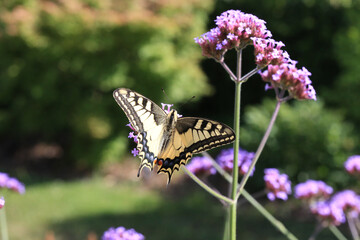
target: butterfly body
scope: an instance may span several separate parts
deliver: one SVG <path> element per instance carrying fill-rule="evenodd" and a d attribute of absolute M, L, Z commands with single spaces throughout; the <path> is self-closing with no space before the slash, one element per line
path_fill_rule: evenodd
<path fill-rule="evenodd" d="M 174 170 L 179 170 L 180 166 L 186 164 L 191 158 L 193 154 L 202 152 L 218 146 L 230 143 L 235 140 L 235 135 L 232 129 L 224 124 L 215 121 L 202 118 L 188 117 L 183 117 L 179 118 L 176 111 L 172 110 L 167 113 L 157 105 L 149 99 L 129 89 L 119 88 L 114 91 L 113 95 L 116 101 L 126 114 L 132 126 L 138 134 L 138 142 L 137 147 L 141 161 L 138 176 L 144 167 L 146 167 L 152 170 L 156 163 L 160 166 L 158 172 L 162 172 L 167 173 L 170 180 Z"/>

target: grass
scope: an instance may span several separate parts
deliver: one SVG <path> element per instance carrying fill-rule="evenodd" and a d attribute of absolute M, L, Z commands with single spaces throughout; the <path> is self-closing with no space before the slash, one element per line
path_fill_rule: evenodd
<path fill-rule="evenodd" d="M 6 207 L 10 240 L 35 240 L 44 239 L 47 234 L 54 233 L 56 240 L 71 240 L 86 239 L 89 234 L 94 234 L 100 239 L 102 233 L 110 227 L 123 226 L 127 228 L 133 228 L 145 235 L 147 240 L 153 239 L 158 240 L 208 239 L 210 240 L 221 239 L 224 218 L 222 207 L 217 201 L 210 197 L 194 184 L 171 185 L 160 190 L 144 188 L 144 179 L 137 182 L 124 181 L 118 184 L 111 184 L 103 178 L 95 177 L 82 180 L 72 181 L 53 181 L 35 184 L 27 186 L 27 192 L 23 195 L 10 193 L 6 195 Z M 238 220 L 238 239 L 285 239 L 272 226 L 249 205 L 245 204 L 239 211 Z M 290 213 L 285 209 L 291 209 L 288 204 L 277 204 L 267 203 L 270 210 L 278 214 L 278 218 L 300 239 L 307 239 L 313 230 L 315 223 L 300 221 L 289 217 Z M 335 239 L 328 230 L 324 230 L 317 239 Z"/>

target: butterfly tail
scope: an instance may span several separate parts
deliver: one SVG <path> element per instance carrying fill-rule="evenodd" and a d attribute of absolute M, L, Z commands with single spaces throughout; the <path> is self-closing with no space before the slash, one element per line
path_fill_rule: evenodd
<path fill-rule="evenodd" d="M 149 161 L 148 159 L 144 158 L 145 159 L 141 159 L 141 161 L 137 176 L 139 177 L 141 172 L 144 167 L 148 168 L 151 172 L 153 169 L 154 164 L 153 161 Z"/>
<path fill-rule="evenodd" d="M 185 152 L 181 154 L 181 156 L 175 158 L 170 161 L 168 160 L 160 159 L 161 164 L 159 170 L 157 171 L 158 175 L 160 173 L 166 173 L 168 176 L 168 184 L 170 183 L 172 175 L 176 169 L 178 172 L 181 165 L 184 165 L 191 159 L 192 155 L 190 152 L 186 153 Z"/>
<path fill-rule="evenodd" d="M 157 172 L 158 174 L 161 173 L 165 173 L 169 176 L 168 177 L 167 185 L 171 184 L 170 183 L 173 172 L 172 170 L 166 169 L 162 167 L 161 166 Z"/>

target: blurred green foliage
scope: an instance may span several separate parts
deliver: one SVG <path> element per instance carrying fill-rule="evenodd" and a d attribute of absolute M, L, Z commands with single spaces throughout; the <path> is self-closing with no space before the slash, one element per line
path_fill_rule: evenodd
<path fill-rule="evenodd" d="M 339 62 L 341 69 L 340 74 L 336 78 L 335 86 L 328 87 L 324 95 L 329 102 L 338 108 L 343 109 L 345 116 L 356 124 L 356 126 L 360 126 L 360 109 L 359 105 L 360 79 L 360 11 L 360 1 L 353 1 L 353 6 L 344 13 L 345 23 L 343 28 L 333 38 L 335 54 Z M 357 133 L 360 133 L 360 127 L 356 128 Z"/>
<path fill-rule="evenodd" d="M 359 138 L 354 132 L 354 125 L 345 121 L 341 114 L 337 112 L 324 109 L 323 101 L 319 100 L 317 102 L 309 101 L 297 101 L 292 104 L 284 103 L 282 105 L 271 134 L 258 163 L 257 168 L 261 169 L 275 167 L 281 169 L 294 180 L 300 181 L 304 181 L 308 179 L 321 179 L 333 186 L 340 186 L 344 187 L 349 179 L 347 174 L 343 166 L 343 162 L 355 151 Z M 242 130 L 241 141 L 246 148 L 252 151 L 256 151 L 258 145 L 265 131 L 275 107 L 275 102 L 266 98 L 261 105 L 253 106 L 248 107 L 245 112 L 245 126 Z M 257 172 L 258 175 L 263 175 L 263 172 Z"/>
<path fill-rule="evenodd" d="M 119 87 L 128 87 L 142 93 L 157 102 L 164 98 L 161 88 L 165 89 L 172 102 L 188 99 L 193 95 L 199 96 L 210 93 L 211 89 L 198 63 L 201 59 L 201 53 L 193 41 L 194 37 L 204 32 L 207 15 L 211 8 L 211 1 L 194 0 L 182 2 L 168 1 L 157 2 L 108 0 L 102 1 L 80 0 L 47 1 L 27 0 L 19 1 L 2 1 L 0 16 L 0 131 L 1 145 L 17 151 L 22 148 L 30 149 L 40 142 L 60 146 L 59 154 L 62 161 L 57 161 L 55 165 L 85 169 L 95 166 L 102 160 L 119 160 L 119 156 L 127 149 L 127 132 L 125 116 L 112 98 L 112 91 Z M 48 157 L 45 150 L 43 154 L 39 153 L 40 157 Z"/>

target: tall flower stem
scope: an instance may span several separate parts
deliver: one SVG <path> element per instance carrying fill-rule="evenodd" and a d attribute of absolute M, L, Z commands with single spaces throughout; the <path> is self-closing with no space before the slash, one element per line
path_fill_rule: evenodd
<path fill-rule="evenodd" d="M 350 231 L 354 240 L 359 240 L 359 235 L 357 230 L 356 227 L 354 220 L 354 219 L 349 212 L 348 214 L 347 212 L 347 218 Z"/>
<path fill-rule="evenodd" d="M 237 77 L 235 75 L 227 65 L 224 61 L 223 59 L 220 61 L 219 62 L 229 75 L 232 81 L 233 80 L 235 82 L 237 81 Z"/>
<path fill-rule="evenodd" d="M 234 118 L 234 129 L 236 137 L 234 143 L 234 151 L 233 170 L 232 175 L 231 194 L 230 198 L 233 200 L 233 204 L 230 207 L 229 221 L 230 223 L 230 240 L 236 240 L 236 224 L 237 202 L 238 176 L 239 175 L 238 164 L 238 159 L 240 140 L 240 120 L 241 94 L 241 90 L 242 82 L 240 82 L 241 76 L 242 54 L 242 49 L 237 51 L 237 69 L 236 74 L 237 80 L 235 83 L 235 95 Z"/>
<path fill-rule="evenodd" d="M 223 240 L 228 240 L 229 238 L 230 231 L 229 228 L 229 217 L 228 217 L 230 213 L 229 210 L 229 208 L 226 208 L 225 224 L 224 227 Z"/>
<path fill-rule="evenodd" d="M 185 167 L 184 166 L 184 170 L 188 175 L 191 178 L 200 186 L 205 190 L 215 197 L 224 201 L 227 203 L 232 205 L 233 204 L 233 200 L 229 198 L 224 196 L 211 188 L 208 186 Z"/>
<path fill-rule="evenodd" d="M 290 240 L 297 240 L 297 239 L 281 222 L 274 217 L 250 194 L 244 189 L 243 190 L 243 197 L 254 207 L 267 219 L 282 233 Z M 224 179 L 230 183 L 232 182 L 232 177 L 223 169 L 221 167 L 208 153 L 204 152 L 203 155 L 211 160 L 215 169 L 224 177 Z M 226 240 L 230 238 L 225 238 L 226 234 L 228 234 L 228 221 L 226 221 L 225 227 L 224 238 L 222 239 Z"/>
<path fill-rule="evenodd" d="M 257 161 L 266 143 L 271 132 L 272 128 L 274 124 L 279 111 L 281 105 L 281 101 L 277 101 L 277 103 L 274 111 L 269 124 L 263 137 L 254 156 L 254 157 L 248 171 L 246 173 L 242 179 L 240 183 L 238 192 L 236 198 L 237 198 L 241 195 L 245 185 L 250 175 L 250 174 L 254 168 Z"/>
<path fill-rule="evenodd" d="M 255 68 L 249 72 L 241 78 L 241 82 L 245 82 L 252 76 L 258 72 L 261 68 L 257 67 Z"/>
<path fill-rule="evenodd" d="M 338 228 L 332 225 L 330 225 L 329 228 L 332 233 L 338 238 L 336 239 L 343 240 L 347 240 L 347 238 L 340 232 Z"/>
<path fill-rule="evenodd" d="M 357 230 L 360 231 L 360 220 L 357 218 L 354 219 Z"/>
<path fill-rule="evenodd" d="M 308 240 L 315 240 L 318 235 L 324 228 L 320 222 L 316 225 L 316 226 L 314 231 L 311 236 L 310 236 Z"/>
<path fill-rule="evenodd" d="M 290 240 L 297 240 L 297 238 L 290 232 L 287 229 L 283 224 L 274 217 L 258 202 L 246 191 L 244 189 L 243 194 L 243 195 L 256 209 L 266 218 L 285 236 Z"/>
<path fill-rule="evenodd" d="M 9 239 L 8 234 L 7 223 L 5 209 L 5 205 L 0 211 L 0 221 L 1 235 L 1 239 L 3 240 L 7 240 Z"/>

